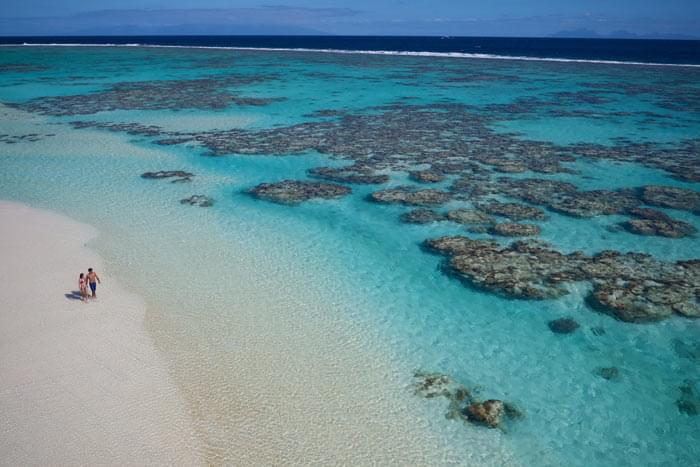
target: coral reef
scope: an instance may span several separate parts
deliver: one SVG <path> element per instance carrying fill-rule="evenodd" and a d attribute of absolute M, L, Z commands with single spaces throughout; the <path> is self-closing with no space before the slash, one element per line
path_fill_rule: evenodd
<path fill-rule="evenodd" d="M 562 334 L 570 334 L 576 331 L 580 326 L 578 322 L 572 318 L 558 318 L 560 319 L 553 320 L 548 323 L 548 326 L 553 333 Z"/>
<path fill-rule="evenodd" d="M 284 204 L 294 204 L 313 199 L 329 199 L 341 197 L 350 194 L 352 190 L 348 187 L 329 183 L 312 182 L 308 182 L 293 180 L 284 180 L 276 183 L 262 183 L 251 189 L 247 192 L 258 198 Z"/>
<path fill-rule="evenodd" d="M 370 199 L 375 202 L 393 204 L 399 204 L 415 206 L 432 206 L 444 204 L 450 199 L 451 195 L 446 192 L 433 189 L 417 190 L 412 187 L 398 187 L 375 192 L 370 195 Z"/>
<path fill-rule="evenodd" d="M 459 419 L 491 428 L 499 428 L 503 429 L 505 420 L 516 420 L 524 417 L 523 412 L 514 404 L 495 399 L 481 401 L 465 386 L 455 381 L 448 375 L 437 373 L 416 372 L 414 376 L 415 380 L 413 387 L 414 394 L 426 398 L 444 397 L 450 401 L 446 417 L 450 419 Z"/>
<path fill-rule="evenodd" d="M 494 218 L 479 210 L 462 208 L 463 209 L 458 209 L 447 212 L 446 216 L 448 220 L 461 224 L 480 225 L 490 225 L 496 222 Z"/>
<path fill-rule="evenodd" d="M 172 183 L 187 182 L 191 181 L 194 174 L 184 171 L 177 170 L 169 171 L 146 172 L 140 175 L 143 179 L 162 179 L 173 178 Z"/>
<path fill-rule="evenodd" d="M 205 207 L 209 207 L 213 206 L 214 202 L 213 198 L 203 195 L 193 195 L 189 197 L 181 200 L 180 201 L 181 204 L 187 204 L 193 206 Z"/>
<path fill-rule="evenodd" d="M 538 208 L 515 203 L 504 203 L 493 201 L 488 203 L 478 205 L 479 209 L 489 214 L 506 217 L 514 221 L 527 220 L 545 220 L 547 217 L 543 210 Z"/>
<path fill-rule="evenodd" d="M 444 174 L 436 170 L 422 170 L 418 171 L 409 171 L 409 177 L 413 180 L 422 183 L 437 183 L 442 181 L 446 178 Z"/>
<path fill-rule="evenodd" d="M 493 226 L 488 229 L 488 232 L 494 235 L 510 237 L 531 236 L 535 236 L 540 234 L 541 230 L 538 226 L 531 224 L 509 223 L 501 223 Z"/>
<path fill-rule="evenodd" d="M 439 221 L 442 221 L 446 219 L 446 216 L 433 210 L 424 208 L 421 208 L 412 210 L 401 215 L 401 221 L 405 223 L 414 224 L 426 224 Z"/>
<path fill-rule="evenodd" d="M 564 285 L 571 282 L 588 281 L 593 283 L 593 289 L 587 301 L 595 308 L 610 314 L 621 320 L 631 322 L 648 322 L 661 320 L 675 313 L 689 317 L 700 317 L 700 260 L 669 262 L 659 261 L 645 254 L 605 251 L 593 256 L 587 256 L 579 252 L 562 254 L 544 243 L 532 241 L 518 241 L 504 247 L 492 240 L 475 240 L 460 236 L 448 236 L 424 241 L 425 248 L 448 257 L 447 269 L 472 285 L 515 298 L 536 299 L 556 298 L 568 293 Z"/>

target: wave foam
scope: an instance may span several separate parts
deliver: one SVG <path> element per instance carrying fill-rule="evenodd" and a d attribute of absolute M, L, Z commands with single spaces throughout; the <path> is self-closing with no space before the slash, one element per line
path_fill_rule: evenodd
<path fill-rule="evenodd" d="M 700 68 L 700 64 L 686 64 L 628 61 L 544 57 L 473 53 L 451 52 L 403 51 L 375 50 L 367 50 L 296 48 L 251 47 L 231 46 L 166 45 L 139 43 L 118 44 L 118 43 L 24 43 L 20 44 L 0 44 L 0 47 L 14 46 L 57 47 L 132 47 L 155 48 L 175 48 L 254 51 L 322 53 L 345 54 L 380 55 L 430 57 L 499 60 L 536 61 L 543 62 L 582 63 L 613 65 L 682 67 Z"/>

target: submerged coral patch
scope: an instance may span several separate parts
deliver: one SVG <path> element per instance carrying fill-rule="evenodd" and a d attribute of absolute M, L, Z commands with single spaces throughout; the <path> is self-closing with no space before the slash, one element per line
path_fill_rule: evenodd
<path fill-rule="evenodd" d="M 399 204 L 414 206 L 431 206 L 440 205 L 446 203 L 451 197 L 450 193 L 433 189 L 416 190 L 415 188 L 409 186 L 407 187 L 400 187 L 383 190 L 375 192 L 370 195 L 370 200 L 378 203 Z"/>
<path fill-rule="evenodd" d="M 178 170 L 171 170 L 173 171 L 168 171 L 146 172 L 141 174 L 141 178 L 148 179 L 170 179 L 172 178 L 171 182 L 173 183 L 190 182 L 194 176 L 194 174 L 189 172 Z"/>
<path fill-rule="evenodd" d="M 82 115 L 115 110 L 169 110 L 192 109 L 217 110 L 226 108 L 233 104 L 242 105 L 266 105 L 280 98 L 266 99 L 244 97 L 233 93 L 227 88 L 252 84 L 274 78 L 266 75 L 247 76 L 229 75 L 214 75 L 195 79 L 122 82 L 110 86 L 105 90 L 87 94 L 55 96 L 36 98 L 20 104 L 7 104 L 23 110 L 45 115 L 60 116 Z"/>
<path fill-rule="evenodd" d="M 668 218 L 666 219 L 657 218 L 653 219 L 637 219 L 629 220 L 621 225 L 629 232 L 640 235 L 657 236 L 676 238 L 691 236 L 697 233 L 697 229 L 688 223 Z"/>
<path fill-rule="evenodd" d="M 205 195 L 197 194 L 180 200 L 180 203 L 186 205 L 202 207 L 211 207 L 214 203 L 214 199 Z"/>
<path fill-rule="evenodd" d="M 414 394 L 426 398 L 445 397 L 449 402 L 448 411 L 446 415 L 447 419 L 459 419 L 490 428 L 504 428 L 505 420 L 516 420 L 523 417 L 523 412 L 519 409 L 514 404 L 495 399 L 490 399 L 483 401 L 479 400 L 474 393 L 465 386 L 457 382 L 447 374 L 416 372 L 414 375 L 415 381 L 413 385 Z"/>
<path fill-rule="evenodd" d="M 553 333 L 560 334 L 570 334 L 576 331 L 580 326 L 578 322 L 572 318 L 558 318 L 560 319 L 553 320 L 548 323 L 548 326 Z"/>
<path fill-rule="evenodd" d="M 360 184 L 382 184 L 389 181 L 389 177 L 384 174 L 377 174 L 369 168 L 356 165 L 347 167 L 319 167 L 311 169 L 307 172 L 311 176 L 337 182 Z"/>
<path fill-rule="evenodd" d="M 479 209 L 473 209 L 461 208 L 447 212 L 447 219 L 460 224 L 481 225 L 491 225 L 496 223 L 495 219 Z"/>
<path fill-rule="evenodd" d="M 681 386 L 679 387 L 681 396 L 676 400 L 676 405 L 680 413 L 691 416 L 696 416 L 700 411 L 700 394 L 697 388 L 699 382 L 691 380 L 685 380 Z"/>
<path fill-rule="evenodd" d="M 93 128 L 117 132 L 123 132 L 132 135 L 155 137 L 160 137 L 166 134 L 164 130 L 158 126 L 154 125 L 148 125 L 130 122 L 125 123 L 109 122 L 83 121 L 73 121 L 69 123 L 75 128 L 78 129 Z"/>
<path fill-rule="evenodd" d="M 535 236 L 540 234 L 541 230 L 537 225 L 517 223 L 500 223 L 494 225 L 487 230 L 493 235 L 511 237 Z"/>
<path fill-rule="evenodd" d="M 599 367 L 594 370 L 594 374 L 606 380 L 616 380 L 620 378 L 620 370 L 616 367 Z"/>
<path fill-rule="evenodd" d="M 628 214 L 638 219 L 632 219 L 622 224 L 623 227 L 630 232 L 640 235 L 658 235 L 658 236 L 675 238 L 691 236 L 697 233 L 697 229 L 690 224 L 673 218 L 667 214 L 655 209 L 647 208 L 635 208 L 629 210 Z"/>
<path fill-rule="evenodd" d="M 516 203 L 506 203 L 492 201 L 478 206 L 479 209 L 487 213 L 494 215 L 504 216 L 516 221 L 525 220 L 545 220 L 547 217 L 545 213 L 541 209 Z"/>
<path fill-rule="evenodd" d="M 434 222 L 446 220 L 446 216 L 443 214 L 438 212 L 431 209 L 423 208 L 418 208 L 402 214 L 400 218 L 402 222 L 410 224 L 426 224 Z"/>
<path fill-rule="evenodd" d="M 352 190 L 348 187 L 340 185 L 327 183 L 290 180 L 286 180 L 274 183 L 262 183 L 249 190 L 250 194 L 258 198 L 283 204 L 294 204 L 313 199 L 329 199 L 341 197 L 350 194 Z"/>
<path fill-rule="evenodd" d="M 413 171 L 409 172 L 409 177 L 413 180 L 422 183 L 437 183 L 442 181 L 445 179 L 445 175 L 439 171 L 435 170 L 421 170 L 417 171 Z"/>
<path fill-rule="evenodd" d="M 587 300 L 592 306 L 623 321 L 632 322 L 648 322 L 661 320 L 675 314 L 691 317 L 700 317 L 700 260 L 669 262 L 657 260 L 646 254 L 606 251 L 590 257 L 581 253 L 562 254 L 544 243 L 531 241 L 518 241 L 504 248 L 492 240 L 475 240 L 460 236 L 451 236 L 425 241 L 426 248 L 448 257 L 449 270 L 472 285 L 515 298 L 534 299 L 556 298 L 568 293 L 565 283 L 584 281 L 592 282 L 593 289 Z"/>
<path fill-rule="evenodd" d="M 26 134 L 13 135 L 9 134 L 0 134 L 0 143 L 9 144 L 13 144 L 25 142 L 36 142 L 48 138 L 55 136 L 55 134 L 24 133 Z"/>
<path fill-rule="evenodd" d="M 37 72 L 49 70 L 49 67 L 41 65 L 34 64 L 20 63 L 7 63 L 3 64 L 0 64 L 0 73 L 24 73 Z"/>
<path fill-rule="evenodd" d="M 645 203 L 650 205 L 698 212 L 700 211 L 700 193 L 687 189 L 677 187 L 659 186 L 647 186 L 643 188 L 642 199 Z"/>

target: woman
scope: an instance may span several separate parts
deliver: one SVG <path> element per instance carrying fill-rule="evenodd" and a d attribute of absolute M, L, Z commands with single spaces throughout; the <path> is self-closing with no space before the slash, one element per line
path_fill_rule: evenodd
<path fill-rule="evenodd" d="M 87 280 L 85 277 L 84 273 L 80 273 L 79 280 L 79 288 L 82 302 L 87 302 L 88 297 L 87 286 Z"/>

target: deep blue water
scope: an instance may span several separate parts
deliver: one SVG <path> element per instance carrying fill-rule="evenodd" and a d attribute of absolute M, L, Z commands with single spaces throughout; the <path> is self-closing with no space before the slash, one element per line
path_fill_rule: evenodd
<path fill-rule="evenodd" d="M 183 46 L 272 48 L 336 49 L 340 50 L 450 53 L 479 54 L 557 59 L 595 60 L 674 64 L 691 64 L 700 65 L 700 41 L 694 40 L 589 39 L 565 38 L 520 38 L 464 37 L 314 36 L 64 36 L 58 37 L 43 36 L 39 37 L 0 37 L 0 44 L 46 43 L 109 44 L 141 44 Z"/>

